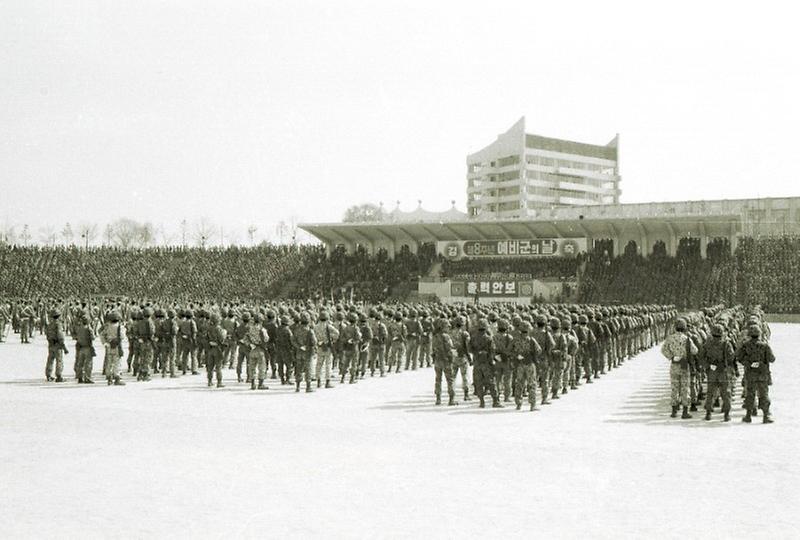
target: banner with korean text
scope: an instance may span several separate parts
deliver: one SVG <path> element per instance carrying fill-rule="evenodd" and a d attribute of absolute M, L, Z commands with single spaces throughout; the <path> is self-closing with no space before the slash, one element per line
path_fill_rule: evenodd
<path fill-rule="evenodd" d="M 446 258 L 451 259 L 486 257 L 571 257 L 587 250 L 587 238 L 563 238 L 555 239 L 551 238 L 545 239 L 539 238 L 527 240 L 490 240 L 468 241 L 443 241 L 437 242 L 437 252 Z"/>

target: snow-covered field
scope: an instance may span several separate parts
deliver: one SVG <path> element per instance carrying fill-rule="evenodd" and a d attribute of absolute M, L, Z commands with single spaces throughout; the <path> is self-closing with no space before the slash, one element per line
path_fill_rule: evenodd
<path fill-rule="evenodd" d="M 269 391 L 252 391 L 226 370 L 226 389 L 207 388 L 204 375 L 108 387 L 96 373 L 94 385 L 44 383 L 45 344 L 41 337 L 23 346 L 15 335 L 0 350 L 0 538 L 175 537 L 271 537 L 455 538 L 564 537 L 637 538 L 660 537 L 800 538 L 800 477 L 799 364 L 800 325 L 772 324 L 775 355 L 772 395 L 775 425 L 741 424 L 740 398 L 736 397 L 733 422 L 704 422 L 700 410 L 692 420 L 669 419 L 668 365 L 654 349 L 537 412 L 477 408 L 476 401 L 454 407 L 433 406 L 433 370 L 427 369 L 306 394 L 273 383 Z M 65 361 L 65 375 L 72 376 L 73 349 Z"/>

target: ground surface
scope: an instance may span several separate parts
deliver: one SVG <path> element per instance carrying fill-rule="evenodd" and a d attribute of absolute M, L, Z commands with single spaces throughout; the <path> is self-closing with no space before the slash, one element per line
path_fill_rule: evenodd
<path fill-rule="evenodd" d="M 691 421 L 669 419 L 668 365 L 653 348 L 591 386 L 584 386 L 538 412 L 478 409 L 475 401 L 452 408 L 432 405 L 433 370 L 409 372 L 306 395 L 279 386 L 255 393 L 228 378 L 226 389 L 208 389 L 202 376 L 129 383 L 126 387 L 43 383 L 45 348 L 41 336 L 31 345 L 19 345 L 17 336 L 0 347 L 0 537 L 308 537 L 419 538 L 598 537 L 602 538 L 695 537 L 709 533 L 716 537 L 797 538 L 800 495 L 798 395 L 800 325 L 774 324 L 772 342 L 777 358 L 771 391 L 776 423 L 744 425 L 737 397 L 733 423 L 704 422 L 699 411 Z M 64 364 L 71 375 L 72 354 Z"/>

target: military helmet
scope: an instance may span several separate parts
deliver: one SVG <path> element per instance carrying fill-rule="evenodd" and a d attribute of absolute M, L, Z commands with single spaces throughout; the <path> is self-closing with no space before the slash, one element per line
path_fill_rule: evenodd
<path fill-rule="evenodd" d="M 268 309 L 266 313 L 266 316 L 268 320 L 271 320 L 275 318 L 275 314 L 274 310 L 270 309 Z"/>
<path fill-rule="evenodd" d="M 217 324 L 219 323 L 221 319 L 219 314 L 215 312 L 214 312 L 210 314 L 210 319 L 212 323 L 213 324 Z"/>
<path fill-rule="evenodd" d="M 362 312 L 359 312 L 358 315 L 358 319 L 360 323 L 365 323 L 369 320 L 368 319 L 367 315 Z"/>
<path fill-rule="evenodd" d="M 262 317 L 261 313 L 257 312 L 254 312 L 252 316 L 253 322 L 257 324 L 262 322 L 261 321 L 263 320 Z"/>
<path fill-rule="evenodd" d="M 711 335 L 716 337 L 720 337 L 724 334 L 724 329 L 722 325 L 720 324 L 714 324 L 711 328 Z"/>
<path fill-rule="evenodd" d="M 687 323 L 685 319 L 681 318 L 680 318 L 676 321 L 675 326 L 675 330 L 678 331 L 686 331 L 687 329 Z"/>
<path fill-rule="evenodd" d="M 498 318 L 497 312 L 491 311 L 488 316 L 488 320 L 492 322 L 495 322 Z"/>
<path fill-rule="evenodd" d="M 540 314 L 536 316 L 536 324 L 538 325 L 542 325 L 547 324 L 548 320 L 546 315 L 542 314 Z"/>
<path fill-rule="evenodd" d="M 188 309 L 184 312 L 184 316 L 187 318 L 193 318 L 194 314 L 192 310 L 190 309 Z"/>
<path fill-rule="evenodd" d="M 248 311 L 244 311 L 241 316 L 243 321 L 246 322 L 247 322 L 250 320 L 251 316 L 250 312 Z"/>
<path fill-rule="evenodd" d="M 520 326 L 519 328 L 520 332 L 526 334 L 532 332 L 533 328 L 531 324 L 527 321 L 523 321 Z"/>
<path fill-rule="evenodd" d="M 455 319 L 454 323 L 456 327 L 463 327 L 465 323 L 465 319 L 463 316 L 459 315 L 455 317 Z"/>
<path fill-rule="evenodd" d="M 304 312 L 300 313 L 299 318 L 300 322 L 304 324 L 308 324 L 310 321 L 310 316 L 308 312 L 306 311 L 302 311 Z"/>
<path fill-rule="evenodd" d="M 394 313 L 394 319 L 397 321 L 401 321 L 402 319 L 402 314 L 399 310 Z"/>
<path fill-rule="evenodd" d="M 156 308 L 154 312 L 154 316 L 157 318 L 164 318 L 165 314 L 164 310 L 161 308 Z"/>
<path fill-rule="evenodd" d="M 282 315 L 280 318 L 280 324 L 283 326 L 287 326 L 290 324 L 290 320 L 288 316 L 286 315 Z"/>
<path fill-rule="evenodd" d="M 581 324 L 587 324 L 588 322 L 588 318 L 586 315 L 582 314 L 578 316 L 578 323 Z"/>
<path fill-rule="evenodd" d="M 570 318 L 565 318 L 561 320 L 561 325 L 563 329 L 567 330 L 571 329 L 572 325 L 572 322 Z"/>
<path fill-rule="evenodd" d="M 353 323 L 357 322 L 358 318 L 357 314 L 355 312 L 351 311 L 350 313 L 349 311 L 347 318 L 349 322 Z"/>
<path fill-rule="evenodd" d="M 753 324 L 748 327 L 748 335 L 751 337 L 759 337 L 761 334 L 761 329 L 757 324 Z"/>
<path fill-rule="evenodd" d="M 335 317 L 337 321 L 343 321 L 344 319 L 344 315 L 343 311 L 337 309 Z"/>
<path fill-rule="evenodd" d="M 488 319 L 482 318 L 478 320 L 477 328 L 480 330 L 484 330 L 488 329 L 489 325 L 489 324 L 487 320 Z"/>
<path fill-rule="evenodd" d="M 50 317 L 52 318 L 56 318 L 60 317 L 60 313 L 56 310 L 51 310 L 50 313 Z"/>
<path fill-rule="evenodd" d="M 560 328 L 561 324 L 559 319 L 555 317 L 552 317 L 549 322 L 549 324 L 551 328 L 556 329 Z"/>
<path fill-rule="evenodd" d="M 320 312 L 319 315 L 318 319 L 321 321 L 327 321 L 329 316 L 327 311 L 324 310 Z"/>
<path fill-rule="evenodd" d="M 499 319 L 497 323 L 497 326 L 498 330 L 502 330 L 504 331 L 509 329 L 509 322 L 505 319 Z"/>
<path fill-rule="evenodd" d="M 111 311 L 108 315 L 108 319 L 112 322 L 119 322 L 121 318 L 119 313 L 115 311 Z"/>

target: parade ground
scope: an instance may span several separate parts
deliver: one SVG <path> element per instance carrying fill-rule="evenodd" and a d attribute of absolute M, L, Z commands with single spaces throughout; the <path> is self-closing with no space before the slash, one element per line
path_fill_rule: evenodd
<path fill-rule="evenodd" d="M 271 382 L 269 391 L 252 391 L 226 369 L 226 389 L 207 388 L 205 374 L 138 382 L 126 376 L 127 387 L 108 387 L 100 374 L 101 356 L 95 360 L 95 385 L 76 384 L 73 377 L 74 346 L 65 358 L 65 384 L 44 383 L 45 340 L 37 335 L 31 345 L 22 345 L 14 334 L 0 348 L 0 487 L 0 538 L 174 537 L 191 538 L 287 537 L 376 538 L 696 538 L 708 534 L 721 538 L 797 538 L 796 508 L 800 507 L 800 419 L 799 365 L 800 325 L 771 324 L 774 355 L 772 397 L 775 424 L 742 424 L 741 399 L 736 395 L 731 423 L 723 423 L 719 409 L 707 423 L 700 409 L 691 420 L 670 419 L 668 363 L 654 347 L 599 380 L 531 413 L 508 404 L 502 409 L 478 409 L 476 400 L 453 407 L 433 405 L 434 370 L 426 369 L 362 381 L 308 394 Z"/>

